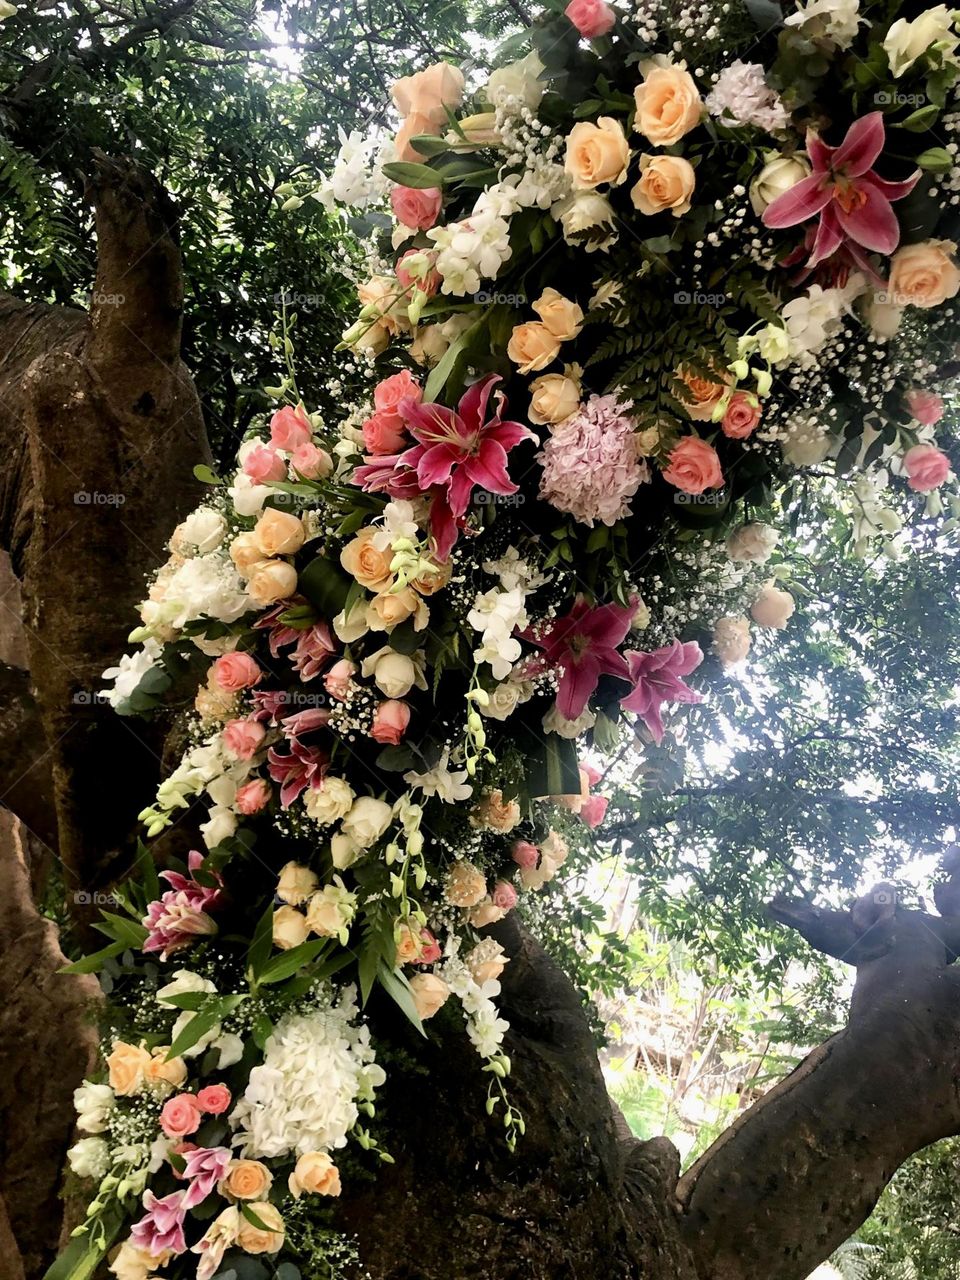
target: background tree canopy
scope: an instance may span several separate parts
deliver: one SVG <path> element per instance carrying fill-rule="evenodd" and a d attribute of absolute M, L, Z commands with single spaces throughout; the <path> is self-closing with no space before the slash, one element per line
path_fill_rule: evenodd
<path fill-rule="evenodd" d="M 789 628 L 759 641 L 746 676 L 729 676 L 708 661 L 701 684 L 708 696 L 662 744 L 625 742 L 606 779 L 614 794 L 605 825 L 579 850 L 581 876 L 533 901 L 535 923 L 570 972 L 617 1036 L 657 981 L 689 1034 L 687 1076 L 679 1093 L 675 1068 L 649 1064 L 657 1098 L 621 1086 L 623 1109 L 644 1137 L 669 1127 L 660 1105 L 667 1080 L 678 1099 L 693 1075 L 727 1117 L 839 1023 L 844 973 L 772 920 L 766 905 L 779 892 L 842 906 L 880 876 L 910 905 L 922 905 L 943 855 L 950 871 L 960 809 L 958 720 L 960 660 L 956 522 L 919 524 L 903 557 L 849 555 L 853 532 L 826 478 L 813 482 L 792 509 L 791 588 L 800 606 Z M 323 409 L 338 371 L 333 352 L 354 300 L 350 268 L 359 251 L 342 219 L 311 200 L 293 216 L 281 212 L 285 183 L 313 183 L 332 163 L 345 133 L 387 115 L 389 82 L 436 57 L 486 66 L 499 42 L 526 19 L 524 5 L 463 0 L 237 3 L 220 0 L 40 0 L 0 31 L 0 245 L 7 290 L 23 300 L 87 307 L 98 250 L 85 190 L 96 153 L 135 155 L 178 203 L 185 277 L 183 357 L 196 382 L 215 453 L 226 459 L 267 401 L 258 388 L 276 377 L 277 312 L 284 299 L 299 312 L 298 362 L 302 394 Z M 883 1253 L 856 1252 L 838 1263 L 862 1275 L 947 1280 L 958 1264 L 949 1224 L 955 1147 L 944 1144 L 907 1165 L 861 1235 Z M 691 1004 L 683 984 L 693 972 L 704 986 Z M 705 1064 L 723 1062 L 714 1088 Z"/>

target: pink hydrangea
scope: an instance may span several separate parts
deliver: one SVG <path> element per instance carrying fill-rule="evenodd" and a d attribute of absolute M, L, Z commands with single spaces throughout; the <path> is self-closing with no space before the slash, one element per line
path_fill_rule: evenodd
<path fill-rule="evenodd" d="M 543 468 L 540 489 L 541 498 L 590 527 L 597 521 L 609 526 L 630 513 L 630 501 L 641 484 L 650 480 L 648 465 L 637 456 L 634 444 L 634 424 L 614 395 L 602 396 L 594 395 L 573 415 L 554 427 L 538 458 Z"/>

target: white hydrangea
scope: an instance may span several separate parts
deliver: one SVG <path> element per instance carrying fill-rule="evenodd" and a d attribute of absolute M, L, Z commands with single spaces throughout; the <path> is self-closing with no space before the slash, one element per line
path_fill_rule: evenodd
<path fill-rule="evenodd" d="M 265 1045 L 263 1063 L 252 1069 L 247 1087 L 230 1116 L 231 1126 L 237 1131 L 233 1140 L 243 1156 L 264 1158 L 341 1148 L 358 1117 L 357 1100 L 368 1100 L 385 1079 L 385 1073 L 375 1062 L 368 1028 L 355 1022 L 358 1013 L 354 987 L 347 987 L 337 1001 L 307 1014 L 289 1013 L 281 1018 Z"/>
<path fill-rule="evenodd" d="M 741 125 L 751 125 L 770 133 L 782 131 L 787 127 L 790 117 L 775 91 L 767 85 L 762 65 L 744 62 L 737 59 L 721 72 L 712 91 L 705 100 L 709 113 L 715 117 Z"/>
<path fill-rule="evenodd" d="M 105 1140 L 99 1137 L 87 1137 L 79 1141 L 68 1150 L 67 1157 L 71 1169 L 78 1177 L 94 1179 L 98 1181 L 105 1177 L 109 1167 L 109 1149 Z"/>
<path fill-rule="evenodd" d="M 216 551 L 211 555 L 196 556 L 185 560 L 181 565 L 164 570 L 158 578 L 149 600 L 141 607 L 145 626 L 164 626 L 181 629 L 189 623 L 204 618 L 212 618 L 224 622 L 233 622 L 253 607 L 237 571 L 230 559 Z"/>
<path fill-rule="evenodd" d="M 500 591 L 496 587 L 485 593 L 478 593 L 468 617 L 469 625 L 481 635 L 481 644 L 473 653 L 476 663 L 488 663 L 496 680 L 504 680 L 511 672 L 513 663 L 519 659 L 522 651 L 520 643 L 512 634 L 530 625 L 524 606 L 525 598 L 522 588 L 517 587 L 509 591 Z"/>
<path fill-rule="evenodd" d="M 77 1127 L 81 1132 L 93 1135 L 102 1133 L 106 1128 L 116 1103 L 115 1093 L 108 1084 L 98 1084 L 85 1080 L 82 1085 L 74 1090 L 73 1097 L 74 1106 L 77 1113 Z"/>
<path fill-rule="evenodd" d="M 142 679 L 156 664 L 160 656 L 161 648 L 158 642 L 150 637 L 138 651 L 121 656 L 117 665 L 106 669 L 102 674 L 103 679 L 113 681 L 113 688 L 104 691 L 103 696 L 112 707 L 116 707 L 133 693 L 139 685 Z"/>

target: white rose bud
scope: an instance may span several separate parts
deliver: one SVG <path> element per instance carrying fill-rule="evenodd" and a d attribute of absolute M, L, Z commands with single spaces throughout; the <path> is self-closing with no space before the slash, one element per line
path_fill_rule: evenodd
<path fill-rule="evenodd" d="M 769 204 L 810 175 L 812 171 L 810 163 L 804 154 L 798 152 L 791 156 L 777 155 L 770 159 L 750 185 L 749 194 L 752 207 L 756 215 L 760 216 Z"/>
<path fill-rule="evenodd" d="M 344 779 L 328 775 L 323 781 L 321 788 L 317 790 L 309 789 L 305 795 L 304 802 L 308 814 L 319 823 L 329 824 L 337 821 L 349 813 L 354 800 L 354 791 Z"/>
<path fill-rule="evenodd" d="M 384 801 L 371 797 L 358 798 L 342 822 L 342 832 L 361 849 L 369 848 L 385 833 L 390 824 L 393 814 L 392 806 Z"/>

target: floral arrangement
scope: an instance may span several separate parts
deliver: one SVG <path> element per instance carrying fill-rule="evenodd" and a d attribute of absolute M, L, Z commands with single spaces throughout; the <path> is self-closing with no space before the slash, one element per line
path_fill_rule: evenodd
<path fill-rule="evenodd" d="M 346 137 L 337 169 L 312 193 L 326 205 L 346 204 L 371 227 L 356 319 L 344 336 L 345 359 L 368 374 L 370 393 L 331 422 L 305 407 L 297 385 L 293 315 L 274 341 L 284 372 L 269 422 L 241 446 L 236 469 L 180 527 L 141 607 L 140 648 L 108 673 L 111 701 L 123 715 L 184 708 L 185 750 L 142 818 L 148 837 L 191 829 L 199 848 L 158 875 L 148 848 L 101 928 L 109 945 L 74 967 L 100 971 L 111 996 L 101 1075 L 78 1090 L 73 1169 L 98 1187 L 71 1247 L 79 1275 L 118 1240 L 110 1265 L 118 1280 L 215 1276 L 240 1255 L 262 1255 L 310 1275 L 336 1275 L 351 1246 L 334 1232 L 331 1206 L 355 1162 L 389 1160 L 370 1123 L 384 1073 L 364 1010 L 378 988 L 425 1034 L 441 1023 L 466 1030 L 489 1082 L 488 1107 L 512 1148 L 524 1126 L 508 1095 L 510 1066 L 497 1001 L 507 955 L 487 929 L 553 880 L 565 862 L 570 824 L 602 822 L 597 759 L 624 741 L 658 742 L 699 693 L 690 682 L 746 658 L 753 630 L 785 627 L 794 608 L 775 544 L 806 473 L 832 474 L 858 552 L 882 538 L 896 555 L 903 512 L 939 514 L 952 463 L 934 439 L 944 405 L 934 386 L 953 361 L 958 334 L 957 29 L 944 5 L 908 16 L 884 0 L 807 0 L 784 18 L 764 3 L 575 0 L 540 17 L 482 86 L 443 62 L 396 83 L 397 136 Z M 294 214 L 304 198 L 286 188 L 283 207 Z"/>

